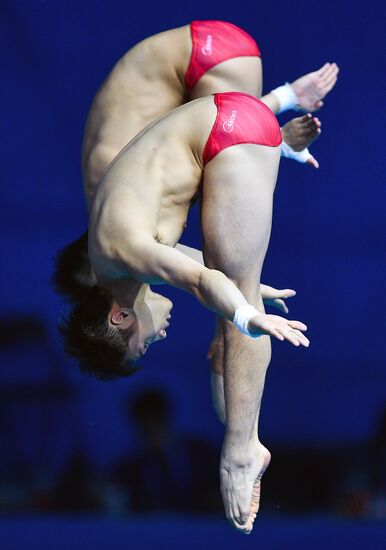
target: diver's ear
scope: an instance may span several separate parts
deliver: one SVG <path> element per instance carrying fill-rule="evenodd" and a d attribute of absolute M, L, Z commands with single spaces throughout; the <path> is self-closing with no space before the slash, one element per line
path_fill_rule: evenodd
<path fill-rule="evenodd" d="M 133 310 L 126 308 L 116 308 L 118 309 L 113 309 L 110 316 L 110 320 L 113 325 L 126 325 L 129 320 L 130 324 L 134 319 L 134 314 Z"/>

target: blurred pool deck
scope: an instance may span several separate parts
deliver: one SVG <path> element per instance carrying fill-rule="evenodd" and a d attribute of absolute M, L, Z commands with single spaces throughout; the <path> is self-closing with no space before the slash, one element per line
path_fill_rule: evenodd
<path fill-rule="evenodd" d="M 217 517 L 159 516 L 152 515 L 121 519 L 91 516 L 28 515 L 30 516 L 0 516 L 0 549 L 5 550 L 83 550 L 87 549 L 100 550 L 182 550 L 191 549 L 232 550 L 237 549 L 288 550 L 336 550 L 386 550 L 386 522 L 382 521 L 347 520 L 325 517 L 292 517 L 259 519 L 256 523 L 252 535 L 246 536 L 235 532 L 226 522 Z"/>

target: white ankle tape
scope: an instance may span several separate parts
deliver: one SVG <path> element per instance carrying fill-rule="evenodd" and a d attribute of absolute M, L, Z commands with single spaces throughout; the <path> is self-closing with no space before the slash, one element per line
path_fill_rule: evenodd
<path fill-rule="evenodd" d="M 271 91 L 277 98 L 279 102 L 280 107 L 279 108 L 278 114 L 290 109 L 297 110 L 297 105 L 298 103 L 296 95 L 291 85 L 287 82 L 286 84 L 279 87 Z"/>
<path fill-rule="evenodd" d="M 297 152 L 292 149 L 289 145 L 282 140 L 281 147 L 281 156 L 283 157 L 292 159 L 297 161 L 301 163 L 305 163 L 309 159 L 311 155 L 308 149 L 309 148 L 306 148 L 301 151 Z"/>
<path fill-rule="evenodd" d="M 247 304 L 237 309 L 236 309 L 233 320 L 233 323 L 241 332 L 254 338 L 256 338 L 261 335 L 251 334 L 248 329 L 248 324 L 251 318 L 257 316 L 255 315 L 260 315 L 260 312 L 252 305 Z"/>

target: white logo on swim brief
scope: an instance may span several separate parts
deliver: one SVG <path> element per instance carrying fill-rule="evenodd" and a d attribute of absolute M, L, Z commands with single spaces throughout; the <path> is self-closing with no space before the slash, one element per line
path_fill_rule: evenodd
<path fill-rule="evenodd" d="M 223 123 L 223 129 L 226 133 L 230 133 L 233 131 L 234 127 L 234 123 L 236 118 L 237 112 L 236 110 L 232 110 L 231 114 L 228 119 L 228 120 Z"/>
<path fill-rule="evenodd" d="M 213 52 L 212 47 L 212 35 L 207 35 L 206 43 L 205 44 L 201 49 L 202 53 L 206 56 L 210 56 L 212 53 Z"/>

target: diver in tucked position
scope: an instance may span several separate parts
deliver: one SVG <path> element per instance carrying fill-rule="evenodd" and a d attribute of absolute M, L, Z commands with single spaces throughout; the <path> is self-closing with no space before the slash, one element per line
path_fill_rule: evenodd
<path fill-rule="evenodd" d="M 259 46 L 246 32 L 233 24 L 220 21 L 194 21 L 189 25 L 166 31 L 147 38 L 129 50 L 116 64 L 96 95 L 92 104 L 85 129 L 82 157 L 84 189 L 87 203 L 89 207 L 101 177 L 109 164 L 125 145 L 149 124 L 161 116 L 190 100 L 218 92 L 239 91 L 260 97 L 262 90 L 262 64 Z M 318 70 L 305 75 L 288 84 L 279 87 L 263 97 L 262 101 L 276 113 L 295 108 L 305 111 L 314 111 L 322 108 L 324 96 L 335 86 L 339 69 L 335 63 L 327 63 Z M 94 277 L 90 269 L 87 250 L 87 234 L 64 248 L 58 258 L 54 282 L 58 291 L 75 301 L 82 297 L 85 288 L 94 285 Z M 306 148 L 320 134 L 321 128 L 320 120 L 308 113 L 289 122 L 282 129 L 283 138 L 281 154 L 318 167 L 318 163 Z"/>
<path fill-rule="evenodd" d="M 281 132 L 274 115 L 262 102 L 247 94 L 230 92 L 217 94 L 194 101 L 174 110 L 145 129 L 125 147 L 110 165 L 97 188 L 90 210 L 89 241 L 89 256 L 97 284 L 73 310 L 62 327 L 68 351 L 80 361 L 81 368 L 102 378 L 123 376 L 133 372 L 133 362 L 145 354 L 150 345 L 164 338 L 170 319 L 171 301 L 150 290 L 150 284 L 167 283 L 193 294 L 202 304 L 217 314 L 224 344 L 223 365 L 226 430 L 221 460 L 221 488 L 227 517 L 236 528 L 249 533 L 259 506 L 260 479 L 269 462 L 269 453 L 258 440 L 257 423 L 266 369 L 270 360 L 270 336 L 306 347 L 310 344 L 302 332 L 307 329 L 303 323 L 264 313 L 259 287 L 260 275 L 270 235 L 273 197 L 280 156 Z M 205 266 L 180 251 L 176 246 L 183 232 L 191 203 L 200 190 L 202 194 L 202 230 Z M 198 329 L 189 318 L 187 329 L 193 338 Z"/>

